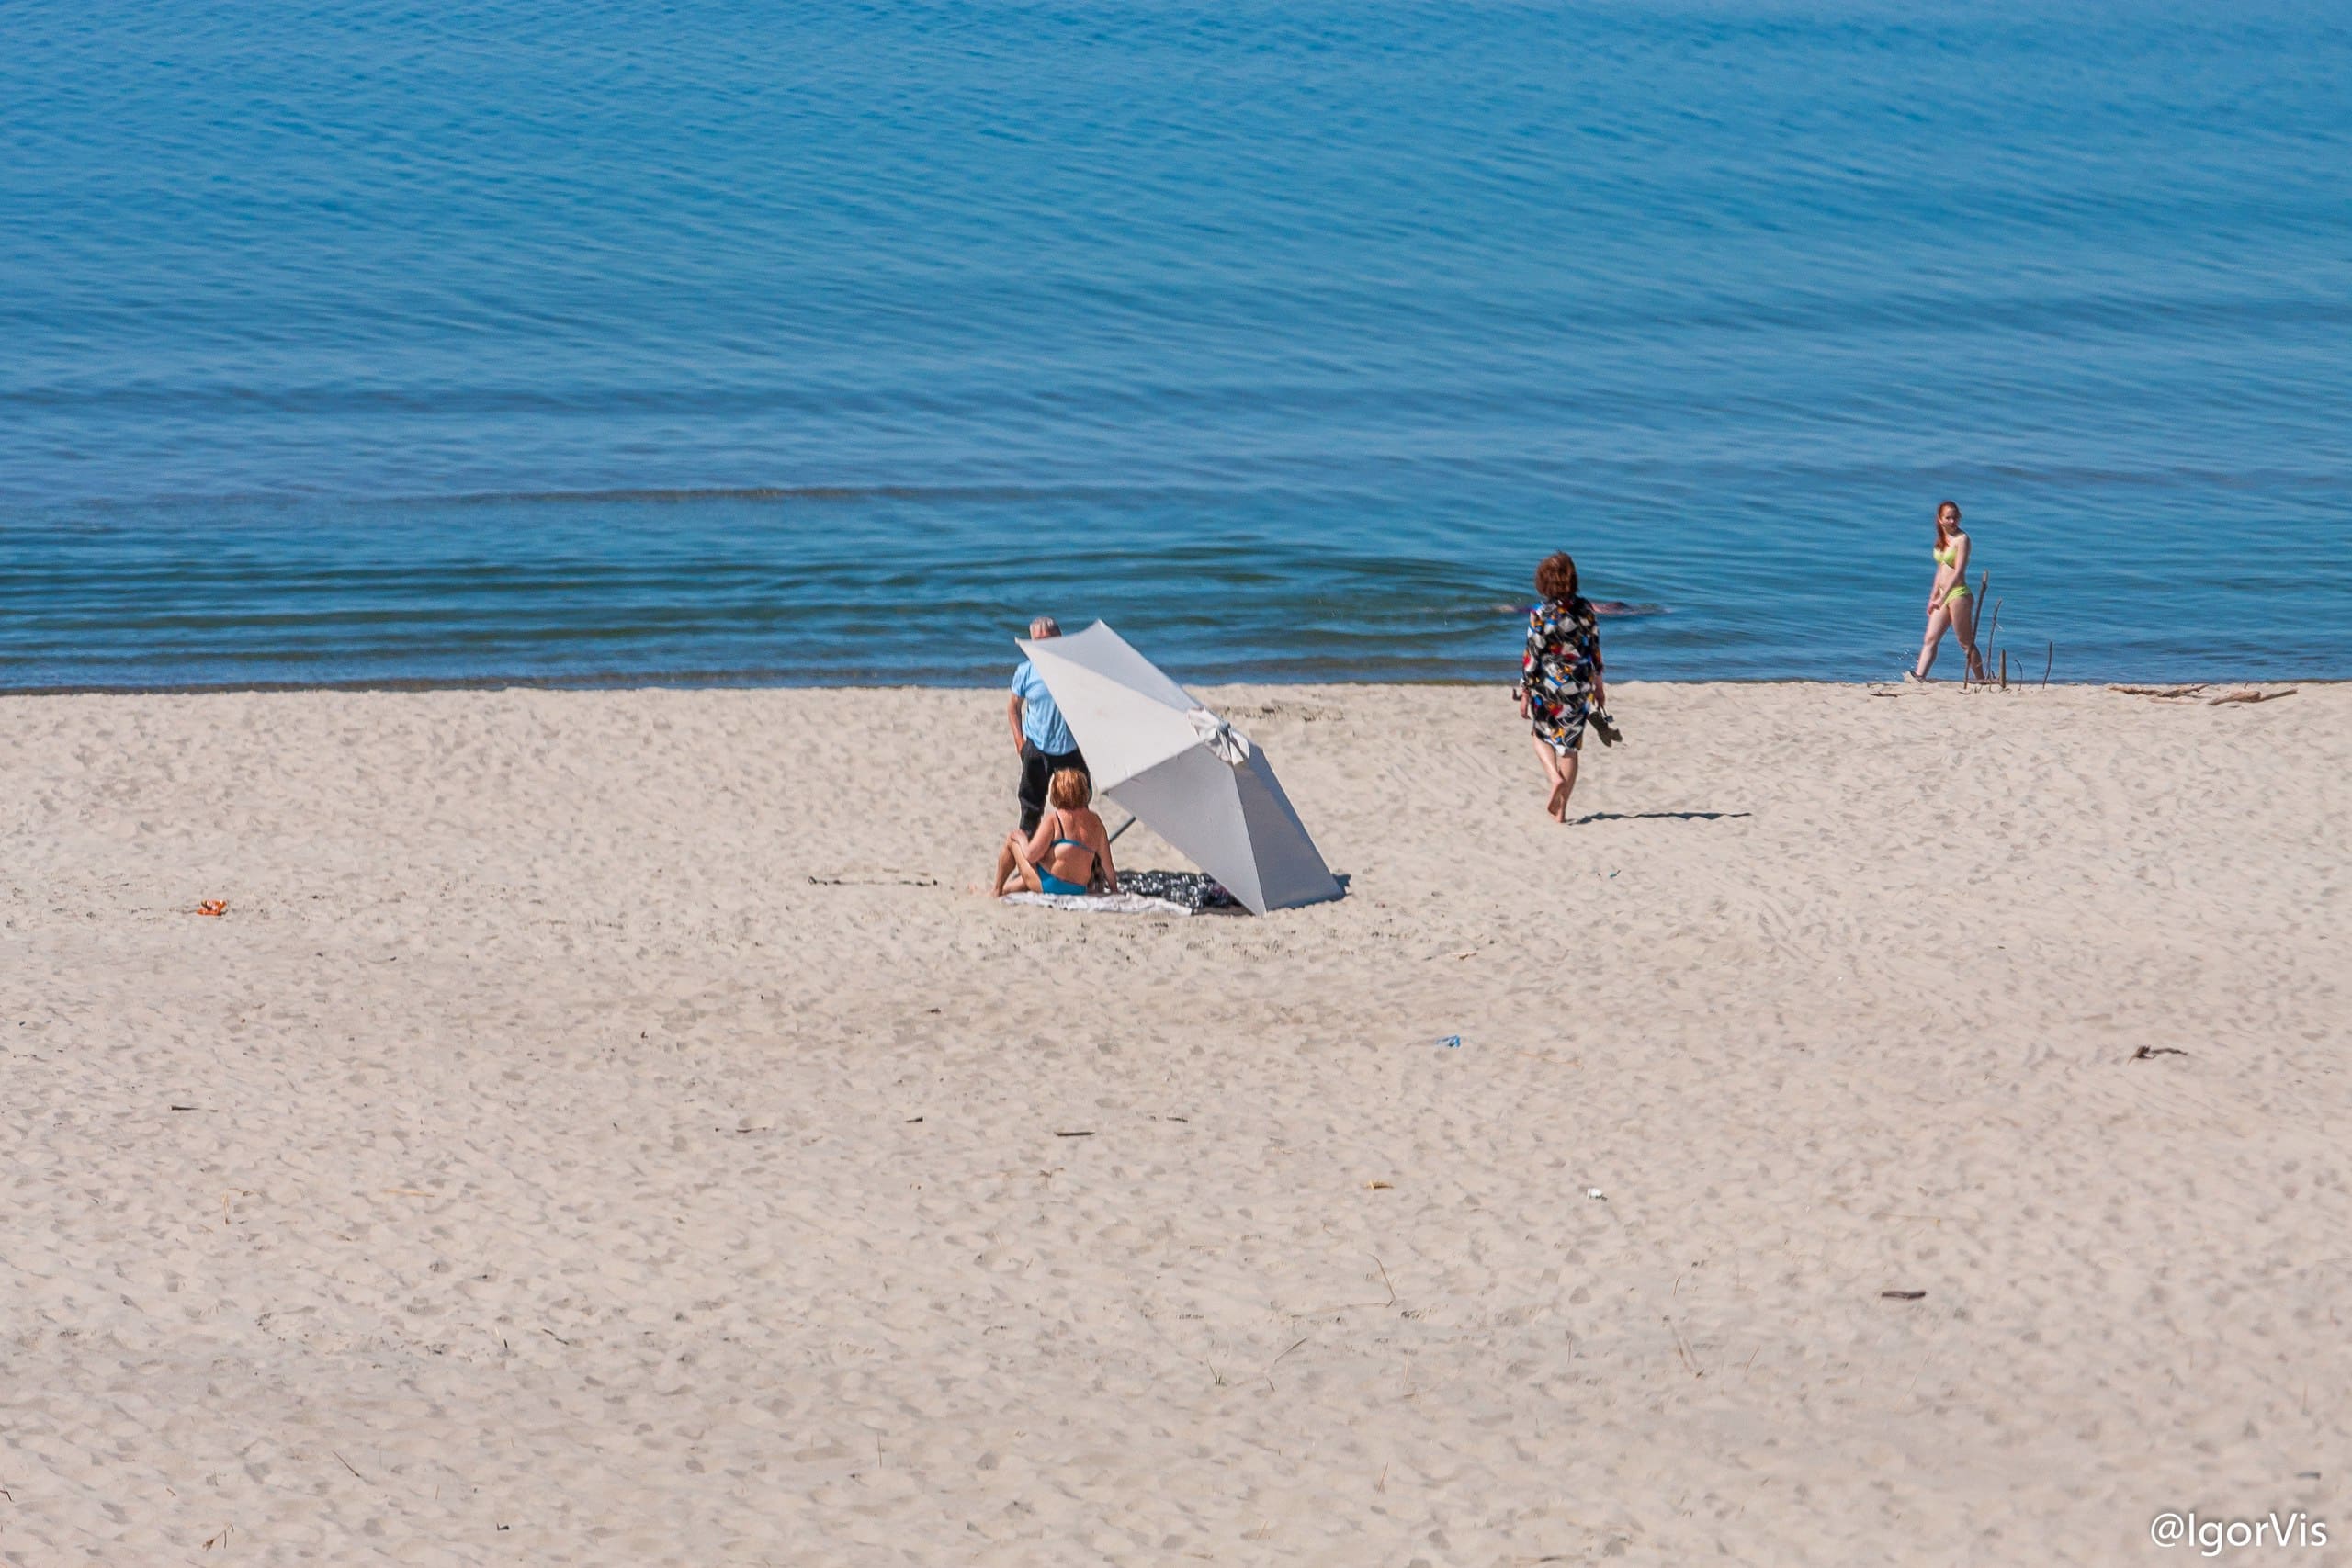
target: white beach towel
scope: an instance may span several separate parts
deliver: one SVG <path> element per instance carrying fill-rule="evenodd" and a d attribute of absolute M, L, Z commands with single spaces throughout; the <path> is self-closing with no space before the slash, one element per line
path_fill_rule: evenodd
<path fill-rule="evenodd" d="M 1104 895 L 1056 895 L 1023 891 L 1004 896 L 1002 902 L 1084 913 L 1149 914 L 1188 917 L 1193 912 L 1180 903 L 1132 894 Z"/>

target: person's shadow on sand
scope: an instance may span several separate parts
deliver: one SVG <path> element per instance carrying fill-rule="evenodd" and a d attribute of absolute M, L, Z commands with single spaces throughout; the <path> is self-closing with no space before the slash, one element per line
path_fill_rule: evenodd
<path fill-rule="evenodd" d="M 1632 813 L 1594 812 L 1575 819 L 1579 825 L 1599 822 L 1661 819 L 1710 821 L 1749 817 L 1751 812 L 1679 811 L 1661 811 L 1657 812 Z"/>

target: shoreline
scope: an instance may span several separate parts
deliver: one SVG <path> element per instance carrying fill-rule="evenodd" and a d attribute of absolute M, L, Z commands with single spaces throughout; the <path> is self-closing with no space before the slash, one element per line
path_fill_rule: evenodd
<path fill-rule="evenodd" d="M 518 691 L 582 694 L 658 692 L 961 692 L 1001 690 L 1001 682 L 975 679 L 966 682 L 743 681 L 649 677 L 577 680 L 503 678 L 133 685 L 0 686 L 0 701 L 26 698 L 311 694 L 414 694 Z M 2015 679 L 2007 685 L 1936 678 L 1925 689 L 2120 691 L 2135 686 L 2352 686 L 2352 674 L 2340 676 L 2208 675 L 2177 680 L 2154 678 L 2106 681 Z M 1354 681 L 1258 677 L 1182 682 L 1204 690 L 1261 686 L 1282 688 L 1481 690 L 1491 684 L 1510 685 L 1510 671 L 1504 665 L 1496 676 Z M 1741 689 L 1795 688 L 1868 689 L 1907 686 L 1899 673 L 1890 678 L 1847 680 L 1808 677 L 1713 677 L 1705 679 L 1611 679 L 1611 689 L 1729 687 Z"/>

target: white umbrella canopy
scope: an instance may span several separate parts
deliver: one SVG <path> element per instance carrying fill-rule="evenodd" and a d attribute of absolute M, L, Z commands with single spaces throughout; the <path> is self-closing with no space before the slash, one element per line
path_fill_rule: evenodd
<path fill-rule="evenodd" d="M 1018 641 L 1072 729 L 1096 789 L 1144 821 L 1257 914 L 1336 898 L 1341 892 L 1260 750 L 1141 655 L 1100 620 L 1081 632 L 1054 638 Z"/>

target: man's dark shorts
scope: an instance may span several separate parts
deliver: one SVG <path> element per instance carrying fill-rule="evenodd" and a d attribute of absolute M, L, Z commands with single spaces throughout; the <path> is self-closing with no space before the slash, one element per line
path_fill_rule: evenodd
<path fill-rule="evenodd" d="M 1048 782 L 1053 772 L 1065 768 L 1085 769 L 1082 753 L 1075 750 L 1061 753 L 1046 753 L 1025 739 L 1021 748 L 1021 777 L 1017 795 L 1021 808 L 1020 829 L 1024 834 L 1035 830 L 1046 805 Z"/>

